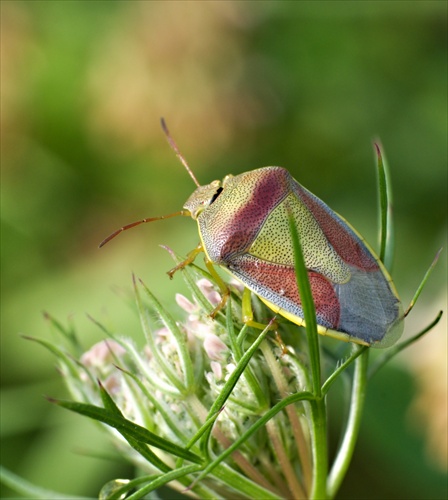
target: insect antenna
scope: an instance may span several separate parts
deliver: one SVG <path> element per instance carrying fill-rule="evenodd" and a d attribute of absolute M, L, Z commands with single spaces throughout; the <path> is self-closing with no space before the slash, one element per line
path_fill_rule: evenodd
<path fill-rule="evenodd" d="M 181 153 L 176 143 L 172 137 L 169 131 L 165 121 L 163 117 L 161 119 L 161 125 L 170 146 L 176 154 L 179 159 L 193 180 L 197 187 L 200 187 L 200 185 L 194 174 L 190 168 L 187 162 Z"/>
<path fill-rule="evenodd" d="M 148 218 L 133 222 L 118 229 L 107 237 L 100 243 L 99 248 L 103 247 L 107 243 L 117 236 L 122 232 L 137 226 L 141 224 L 169 218 L 177 216 L 191 216 L 191 213 L 187 209 L 174 213 L 158 217 Z M 172 137 L 165 122 L 164 118 L 161 118 L 161 125 L 170 146 L 174 151 L 181 162 L 198 188 L 200 185 L 194 174 L 190 168 L 187 162 L 181 153 L 176 143 Z"/>
<path fill-rule="evenodd" d="M 177 216 L 190 216 L 190 212 L 186 210 L 181 211 L 166 215 L 152 218 L 146 218 L 126 225 L 120 228 L 111 234 L 107 237 L 99 244 L 99 248 L 103 247 L 104 245 L 124 231 L 132 228 L 141 224 L 165 219 Z"/>

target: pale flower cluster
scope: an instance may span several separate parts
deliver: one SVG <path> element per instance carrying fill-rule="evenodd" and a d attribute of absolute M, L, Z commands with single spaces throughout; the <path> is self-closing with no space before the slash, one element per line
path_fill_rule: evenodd
<path fill-rule="evenodd" d="M 69 373 L 65 373 L 69 387 L 75 398 L 101 407 L 97 379 L 113 399 L 125 418 L 178 445 L 185 446 L 204 423 L 211 407 L 236 369 L 238 360 L 224 322 L 211 319 L 196 300 L 192 301 L 179 293 L 175 300 L 186 316 L 181 324 L 164 321 L 164 326 L 160 327 L 161 317 L 154 320 L 154 312 L 144 306 L 140 313 L 147 340 L 143 349 L 138 349 L 132 340 L 114 337 L 96 344 L 80 358 L 80 373 L 78 381 Z M 218 415 L 211 435 L 210 448 L 214 454 L 219 454 L 235 441 L 274 404 L 287 395 L 303 389 L 307 382 L 303 368 L 291 348 L 287 350 L 275 341 L 263 340 L 264 347 L 255 353 L 249 364 L 249 372 L 244 371 Z M 261 428 L 245 443 L 237 457 L 238 470 L 243 470 L 248 477 L 270 475 L 270 480 L 277 480 L 282 474 L 271 443 L 273 436 L 282 443 L 291 463 L 297 460 L 297 451 L 294 447 L 294 438 L 286 413 L 279 413 L 268 427 Z M 116 430 L 106 427 L 112 434 L 120 452 L 148 473 L 156 472 L 153 466 L 136 453 Z M 209 281 L 201 279 L 195 284 L 213 308 L 220 300 L 220 296 Z M 154 448 L 154 452 L 173 468 L 177 459 L 167 453 Z M 295 410 L 299 421 L 303 420 L 304 406 L 298 404 Z M 250 336 L 241 341 L 241 350 L 247 349 L 251 342 Z M 186 364 L 191 364 L 193 379 L 186 377 Z M 272 362 L 276 365 L 277 377 L 272 372 Z M 184 489 L 180 484 L 172 482 L 171 486 Z"/>

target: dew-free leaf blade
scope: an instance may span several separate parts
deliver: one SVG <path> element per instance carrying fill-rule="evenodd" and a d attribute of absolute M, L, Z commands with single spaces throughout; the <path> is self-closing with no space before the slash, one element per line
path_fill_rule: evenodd
<path fill-rule="evenodd" d="M 93 405 L 63 400 L 57 400 L 49 398 L 50 401 L 60 406 L 111 426 L 123 434 L 124 433 L 139 442 L 147 444 L 168 452 L 181 458 L 197 463 L 202 463 L 199 456 L 178 445 L 156 435 L 143 427 L 128 420 L 112 411 L 99 407 Z"/>

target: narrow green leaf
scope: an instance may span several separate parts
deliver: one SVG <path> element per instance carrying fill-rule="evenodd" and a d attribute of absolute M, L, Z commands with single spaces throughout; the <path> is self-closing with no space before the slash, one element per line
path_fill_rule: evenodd
<path fill-rule="evenodd" d="M 137 284 L 134 277 L 134 289 L 142 326 L 146 335 L 146 340 L 153 356 L 161 369 L 174 387 L 182 394 L 188 393 L 184 381 L 180 380 L 178 375 L 172 365 L 168 362 L 160 351 L 158 346 L 155 341 L 152 330 L 148 321 L 148 312 L 144 307 Z M 140 279 L 140 282 L 152 307 L 165 325 L 173 335 L 176 340 L 182 335 L 176 323 L 166 311 L 160 303 Z"/>
<path fill-rule="evenodd" d="M 168 473 L 161 475 L 151 480 L 151 482 L 134 493 L 125 500 L 137 500 L 143 497 L 150 492 L 155 490 L 160 487 L 167 484 L 172 481 L 177 480 L 184 478 L 190 474 L 200 471 L 203 467 L 196 465 L 189 465 L 172 471 Z"/>
<path fill-rule="evenodd" d="M 291 395 L 285 398 L 269 410 L 261 417 L 229 447 L 211 462 L 207 466 L 199 476 L 197 482 L 210 473 L 221 463 L 234 452 L 240 448 L 253 434 L 287 406 L 300 401 L 309 401 L 314 399 L 314 396 L 308 392 L 302 392 Z"/>
<path fill-rule="evenodd" d="M 74 348 L 77 355 L 81 355 L 84 351 L 83 347 L 81 345 L 77 336 L 73 325 L 70 320 L 70 326 L 67 328 L 62 325 L 62 323 L 57 320 L 51 315 L 45 311 L 43 313 L 45 319 L 47 319 L 52 325 L 63 337 L 69 341 L 70 345 Z"/>
<path fill-rule="evenodd" d="M 234 323 L 234 319 L 232 311 L 232 299 L 229 295 L 229 297 L 226 309 L 226 328 L 230 344 L 231 351 L 236 362 L 239 362 L 243 354 L 241 344 L 238 343 L 238 338 L 235 334 Z M 251 369 L 250 365 L 247 366 L 243 374 L 257 401 L 259 407 L 264 408 L 268 406 L 268 401 L 256 377 Z"/>
<path fill-rule="evenodd" d="M 62 363 L 66 366 L 70 374 L 70 376 L 77 380 L 79 377 L 80 368 L 77 362 L 73 358 L 51 342 L 46 340 L 24 335 L 23 334 L 22 338 L 35 342 L 43 346 L 51 352 Z"/>
<path fill-rule="evenodd" d="M 165 473 L 169 472 L 173 469 L 164 462 L 151 450 L 150 450 L 146 444 L 143 444 L 132 438 L 126 433 L 123 433 L 123 436 L 127 441 L 131 447 L 156 468 Z"/>
<path fill-rule="evenodd" d="M 100 395 L 105 409 L 110 411 L 116 415 L 121 417 L 124 418 L 122 413 L 121 411 L 113 400 L 101 382 L 102 381 L 98 381 L 98 383 L 100 391 Z"/>
<path fill-rule="evenodd" d="M 169 466 L 164 463 L 157 455 L 148 448 L 146 444 L 143 444 L 124 431 L 121 431 L 123 437 L 127 440 L 131 447 L 135 450 L 154 466 L 164 472 L 168 472 L 172 470 Z M 119 417 L 124 418 L 122 413 L 102 384 L 99 382 L 101 398 L 105 409 L 109 410 Z"/>
<path fill-rule="evenodd" d="M 127 353 L 135 364 L 139 371 L 151 387 L 156 387 L 165 394 L 173 397 L 178 398 L 182 393 L 165 378 L 162 378 L 163 374 L 158 373 L 162 370 L 155 370 L 153 366 L 148 365 L 147 361 L 142 358 L 141 353 L 137 350 L 135 345 L 130 341 L 126 346 Z M 152 349 L 152 345 L 150 343 L 148 348 Z M 151 332 L 147 332 L 148 336 Z"/>
<path fill-rule="evenodd" d="M 384 264 L 386 268 L 390 271 L 393 263 L 394 245 L 394 230 L 392 214 L 392 192 L 390 178 L 390 174 L 388 164 L 381 149 L 380 143 L 378 141 L 374 143 L 377 156 L 378 185 L 380 214 L 380 251 L 379 255 L 380 259 Z"/>
<path fill-rule="evenodd" d="M 162 420 L 169 428 L 180 440 L 185 437 L 185 435 L 181 428 L 181 424 L 176 417 L 176 416 L 165 403 L 163 399 L 155 397 L 148 389 L 146 385 L 133 373 L 121 367 L 116 367 L 121 371 L 128 376 L 135 382 L 145 398 L 152 404 L 158 413 L 159 413 Z"/>
<path fill-rule="evenodd" d="M 311 418 L 309 418 L 313 459 L 313 476 L 310 494 L 311 498 L 325 499 L 327 495 L 326 490 L 326 481 L 328 468 L 326 407 L 325 401 L 322 397 L 320 355 L 315 308 L 308 276 L 308 272 L 304 259 L 300 238 L 293 215 L 289 212 L 289 227 L 294 251 L 295 273 L 305 321 L 312 381 L 312 388 L 315 399 L 310 401 Z"/>
<path fill-rule="evenodd" d="M 185 333 L 180 330 L 176 322 L 169 313 L 165 310 L 157 299 L 149 290 L 142 280 L 140 280 L 141 285 L 142 285 L 151 304 L 165 325 L 170 331 L 177 346 L 181 368 L 185 378 L 184 381 L 185 386 L 189 389 L 193 388 L 195 384 L 194 376 L 194 372 L 190 355 L 187 345 L 187 341 Z"/>
<path fill-rule="evenodd" d="M 415 305 L 428 279 L 438 261 L 440 255 L 442 251 L 442 248 L 440 248 L 433 260 L 430 266 L 426 272 L 411 301 L 404 315 L 405 317 L 408 315 Z"/>
<path fill-rule="evenodd" d="M 299 234 L 292 214 L 289 214 L 289 227 L 294 250 L 295 270 L 296 278 L 305 321 L 309 351 L 311 368 L 313 393 L 319 398 L 321 394 L 321 380 L 320 357 L 316 315 L 315 308 L 308 276 L 308 272 L 304 260 Z"/>
<path fill-rule="evenodd" d="M 362 346 L 352 343 L 352 352 L 348 358 L 339 366 L 336 369 L 326 380 L 322 387 L 322 394 L 325 396 L 328 392 L 331 386 L 337 378 L 346 368 L 352 364 L 352 362 L 366 350 L 369 348 L 366 346 Z"/>
<path fill-rule="evenodd" d="M 157 474 L 141 476 L 131 480 L 122 480 L 118 479 L 105 484 L 99 494 L 99 500 L 117 500 L 124 497 L 122 496 L 133 489 L 137 489 L 142 484 L 149 483 L 144 487 L 139 489 L 126 499 L 133 498 L 136 500 L 169 482 L 176 480 L 182 484 L 187 488 L 191 485 L 192 479 L 188 479 L 188 475 L 202 469 L 196 464 L 177 469 L 168 475 Z M 199 498 L 206 500 L 216 500 L 216 494 L 212 494 L 209 490 L 200 486 L 193 489 Z"/>
<path fill-rule="evenodd" d="M 170 474 L 174 470 L 166 464 L 154 453 L 146 445 L 139 442 L 134 439 L 128 434 L 124 432 L 122 434 L 128 442 L 132 448 L 156 468 L 165 473 L 164 475 L 157 475 L 147 476 L 143 478 L 140 477 L 131 481 L 127 481 L 122 485 L 117 484 L 117 481 L 113 481 L 104 486 L 100 493 L 100 498 L 111 500 L 120 499 L 123 494 L 141 484 L 154 481 L 161 480 L 166 477 L 165 474 Z M 123 415 L 103 386 L 100 383 L 103 403 L 105 406 L 116 414 Z M 194 465 L 192 471 L 199 470 L 203 467 Z M 182 468 L 187 476 L 190 466 Z M 192 481 L 181 481 L 186 487 Z M 203 497 L 208 499 L 208 494 L 204 494 Z M 201 491 L 204 489 L 201 487 Z"/>
<path fill-rule="evenodd" d="M 201 458 L 188 450 L 160 437 L 144 428 L 122 417 L 107 409 L 87 404 L 63 400 L 57 400 L 49 398 L 50 401 L 55 403 L 60 406 L 98 421 L 102 422 L 116 429 L 121 433 L 124 433 L 139 442 L 145 443 L 163 450 L 190 461 L 197 463 L 201 463 Z"/>
<path fill-rule="evenodd" d="M 203 436 L 205 432 L 209 430 L 216 420 L 220 414 L 223 408 L 222 408 L 205 421 L 190 440 L 186 446 L 186 449 L 191 449 L 194 444 Z"/>
<path fill-rule="evenodd" d="M 107 336 L 115 339 L 113 334 L 112 333 L 105 325 L 89 314 L 86 314 L 86 317 Z"/>
<path fill-rule="evenodd" d="M 224 405 L 238 381 L 241 375 L 255 352 L 269 331 L 270 323 L 269 323 L 266 328 L 262 331 L 254 342 L 242 357 L 236 366 L 235 370 L 231 374 L 209 411 L 206 422 L 207 421 L 214 416 Z M 210 436 L 211 428 L 210 428 L 205 432 L 201 442 L 201 449 L 206 457 L 208 455 L 208 441 Z"/>

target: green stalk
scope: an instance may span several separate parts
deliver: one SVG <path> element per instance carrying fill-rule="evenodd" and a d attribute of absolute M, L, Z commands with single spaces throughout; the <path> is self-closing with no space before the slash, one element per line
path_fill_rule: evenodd
<path fill-rule="evenodd" d="M 312 439 L 313 465 L 313 480 L 310 495 L 310 499 L 323 500 L 328 499 L 326 487 L 328 467 L 327 432 L 326 407 L 324 397 L 310 401 L 311 415 L 310 430 Z"/>
<path fill-rule="evenodd" d="M 328 479 L 328 488 L 329 498 L 334 498 L 348 470 L 353 454 L 359 431 L 366 392 L 367 381 L 368 379 L 367 374 L 369 350 L 365 349 L 362 353 L 355 361 L 355 365 L 349 415 L 346 428 L 343 439 L 335 460 Z"/>

